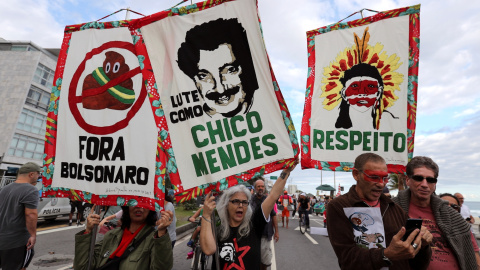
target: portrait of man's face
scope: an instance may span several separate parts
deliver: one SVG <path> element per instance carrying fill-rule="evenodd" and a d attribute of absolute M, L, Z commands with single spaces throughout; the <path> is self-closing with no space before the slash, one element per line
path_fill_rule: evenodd
<path fill-rule="evenodd" d="M 198 25 L 186 32 L 185 40 L 178 50 L 178 66 L 186 75 L 192 79 L 204 103 L 202 107 L 205 113 L 211 116 L 216 114 L 220 114 L 225 117 L 232 117 L 238 114 L 246 114 L 252 106 L 254 93 L 258 88 L 258 84 L 246 32 L 238 19 L 218 19 Z"/>
<path fill-rule="evenodd" d="M 349 79 L 345 84 L 345 86 L 342 90 L 342 98 L 346 100 L 351 107 L 356 110 L 362 112 L 366 111 L 374 105 L 376 101 L 378 101 L 381 96 L 382 90 L 377 79 L 367 76 L 359 76 Z"/>
<path fill-rule="evenodd" d="M 218 48 L 211 51 L 207 50 L 200 50 L 198 66 L 198 72 L 194 77 L 194 79 L 197 89 L 201 91 L 207 106 L 212 109 L 211 114 L 220 113 L 224 114 L 237 110 L 242 107 L 245 97 L 240 76 L 242 73 L 242 68 L 234 55 L 230 44 L 221 44 Z"/>
<path fill-rule="evenodd" d="M 233 262 L 234 260 L 234 250 L 232 246 L 231 245 L 230 247 L 231 243 L 228 243 L 224 246 L 223 246 L 219 254 L 219 256 L 225 260 L 225 261 L 229 262 Z"/>

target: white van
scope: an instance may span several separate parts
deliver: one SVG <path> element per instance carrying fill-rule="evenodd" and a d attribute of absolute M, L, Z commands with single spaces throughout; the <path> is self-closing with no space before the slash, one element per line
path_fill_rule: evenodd
<path fill-rule="evenodd" d="M 37 182 L 36 186 L 39 191 L 39 201 L 37 209 L 38 211 L 38 218 L 41 218 L 45 220 L 54 220 L 60 216 L 69 216 L 71 207 L 69 202 L 69 198 L 41 198 L 42 192 L 42 183 L 41 179 Z"/>
<path fill-rule="evenodd" d="M 42 198 L 42 182 L 40 178 L 36 185 L 36 186 L 39 191 L 39 203 L 37 208 L 38 212 L 38 218 L 41 218 L 45 220 L 49 220 L 53 221 L 58 217 L 64 216 L 68 216 L 70 213 L 71 207 L 69 198 Z M 83 215 L 84 219 L 90 212 L 92 205 L 87 203 L 84 203 Z"/>

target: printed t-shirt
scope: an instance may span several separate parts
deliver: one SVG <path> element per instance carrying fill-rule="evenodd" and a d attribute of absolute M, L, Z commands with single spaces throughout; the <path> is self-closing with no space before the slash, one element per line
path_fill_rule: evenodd
<path fill-rule="evenodd" d="M 449 244 L 438 226 L 434 215 L 430 206 L 428 207 L 420 207 L 410 202 L 409 210 L 409 214 L 410 218 L 415 218 L 424 220 L 422 226 L 425 226 L 430 232 L 433 236 L 432 245 L 433 243 L 431 261 L 429 265 L 428 269 L 460 269 L 458 262 Z"/>
<path fill-rule="evenodd" d="M 217 245 L 219 251 L 220 269 L 233 269 L 237 270 L 244 269 L 259 269 L 261 262 L 261 240 L 263 229 L 267 222 L 260 207 L 257 207 L 254 212 L 251 219 L 250 232 L 246 237 L 238 238 L 238 227 L 230 227 L 230 235 L 226 240 L 222 241 L 218 240 Z M 211 269 L 216 269 L 215 263 L 213 264 Z"/>

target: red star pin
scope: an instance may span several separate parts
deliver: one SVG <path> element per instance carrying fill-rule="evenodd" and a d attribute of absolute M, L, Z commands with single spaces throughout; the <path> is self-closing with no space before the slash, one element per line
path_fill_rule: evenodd
<path fill-rule="evenodd" d="M 245 270 L 244 261 L 243 263 L 243 258 L 248 252 L 251 248 L 250 246 L 244 246 L 240 248 L 238 247 L 237 240 L 236 238 L 233 239 L 234 243 L 234 246 L 237 253 L 242 252 L 242 254 L 237 257 L 238 261 L 240 265 L 236 264 L 235 262 L 229 265 L 227 264 L 225 264 L 223 270 L 237 269 L 238 270 Z"/>

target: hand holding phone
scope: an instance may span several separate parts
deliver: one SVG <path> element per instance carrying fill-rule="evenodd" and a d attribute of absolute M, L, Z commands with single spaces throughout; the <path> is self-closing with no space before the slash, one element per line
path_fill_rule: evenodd
<path fill-rule="evenodd" d="M 423 221 L 422 219 L 408 219 L 405 226 L 406 230 L 405 234 L 402 239 L 402 241 L 406 241 L 407 239 L 414 230 L 417 229 L 421 230 L 421 228 Z"/>

